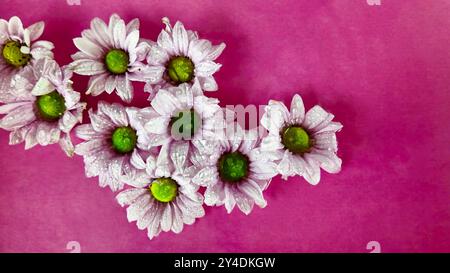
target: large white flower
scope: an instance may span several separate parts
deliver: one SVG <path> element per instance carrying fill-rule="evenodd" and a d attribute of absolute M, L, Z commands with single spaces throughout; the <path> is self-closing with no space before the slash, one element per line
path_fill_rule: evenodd
<path fill-rule="evenodd" d="M 5 96 L 4 92 L 8 93 L 8 89 L 15 87 L 10 85 L 10 80 L 15 75 L 31 68 L 35 61 L 44 58 L 53 58 L 53 54 L 51 51 L 54 47 L 53 43 L 41 40 L 37 41 L 43 33 L 45 25 L 44 22 L 38 22 L 24 29 L 21 19 L 15 16 L 8 21 L 0 18 L 0 50 L 1 54 L 0 59 L 0 73 L 2 74 L 0 95 L 0 99 Z"/>
<path fill-rule="evenodd" d="M 75 153 L 84 157 L 85 171 L 87 177 L 99 176 L 99 186 L 104 187 L 108 186 L 114 191 L 122 189 L 124 185 L 124 180 L 133 179 L 137 171 L 131 164 L 135 157 L 140 157 L 142 153 L 144 155 L 148 152 L 142 148 L 141 138 L 137 133 L 137 129 L 140 128 L 140 121 L 135 118 L 134 114 L 138 109 L 130 107 L 125 107 L 119 104 L 110 104 L 100 101 L 96 113 L 91 109 L 89 110 L 90 124 L 86 124 L 80 125 L 75 128 L 76 135 L 85 141 L 75 146 Z"/>
<path fill-rule="evenodd" d="M 270 132 L 263 140 L 261 146 L 263 150 L 273 153 L 278 159 L 278 171 L 285 180 L 288 176 L 301 175 L 311 184 L 316 185 L 320 180 L 320 168 L 330 173 L 336 173 L 340 171 L 342 161 L 336 154 L 338 148 L 336 137 L 336 132 L 340 131 L 342 127 L 341 123 L 333 121 L 334 115 L 325 111 L 323 108 L 317 105 L 312 108 L 305 114 L 305 110 L 303 102 L 300 96 L 297 93 L 292 100 L 290 112 L 282 102 L 271 100 L 265 109 L 265 113 L 261 120 L 261 124 Z"/>
<path fill-rule="evenodd" d="M 108 25 L 99 18 L 94 18 L 91 22 L 91 28 L 82 32 L 82 37 L 74 39 L 74 43 L 80 51 L 72 55 L 73 61 L 71 66 L 76 74 L 92 76 L 89 81 L 87 93 L 96 96 L 105 91 L 110 94 L 115 90 L 117 94 L 123 101 L 130 102 L 133 97 L 133 87 L 130 81 L 144 81 L 145 70 L 149 69 L 142 62 L 146 57 L 149 46 L 147 42 L 140 41 L 139 26 L 139 19 L 134 19 L 126 25 L 124 21 L 117 14 L 113 14 L 110 18 Z"/>
<path fill-rule="evenodd" d="M 165 88 L 168 86 L 176 86 L 182 83 L 193 83 L 197 78 L 203 91 L 216 91 L 218 87 L 213 75 L 216 72 L 220 69 L 221 65 L 215 62 L 225 48 L 225 43 L 213 46 L 210 41 L 203 39 L 199 39 L 198 34 L 190 30 L 186 30 L 181 22 L 177 21 L 173 28 L 170 23 L 168 18 L 161 19 L 166 26 L 159 35 L 156 43 L 152 44 L 147 59 L 149 66 L 153 68 L 154 75 L 146 86 L 146 90 L 152 93 L 151 98 L 160 87 Z"/>
<path fill-rule="evenodd" d="M 272 162 L 273 158 L 270 154 L 263 153 L 259 148 L 260 139 L 257 134 L 256 130 L 244 131 L 237 124 L 229 125 L 236 128 L 232 130 L 227 129 L 227 137 L 217 143 L 212 152 L 202 149 L 195 151 L 191 157 L 191 161 L 197 169 L 197 173 L 192 180 L 197 185 L 207 187 L 205 194 L 205 204 L 212 206 L 219 206 L 224 205 L 228 213 L 231 213 L 236 204 L 243 213 L 248 214 L 253 210 L 254 203 L 263 209 L 266 205 L 266 201 L 263 196 L 263 192 L 268 186 L 272 178 L 277 174 L 276 169 L 276 164 Z"/>
<path fill-rule="evenodd" d="M 0 106 L 0 114 L 7 114 L 0 121 L 0 128 L 11 131 L 9 144 L 17 144 L 25 141 L 25 149 L 31 148 L 38 144 L 44 146 L 59 142 L 64 151 L 70 156 L 73 154 L 73 147 L 69 134 L 73 127 L 78 123 L 82 122 L 82 113 L 86 106 L 86 103 L 80 103 L 80 94 L 72 89 L 72 72 L 66 67 L 61 69 L 54 60 L 44 58 L 37 61 L 31 70 L 15 75 L 12 80 L 17 88 L 9 89 L 8 96 L 3 97 L 1 101 L 4 105 Z M 64 136 L 60 138 L 62 132 Z"/>
<path fill-rule="evenodd" d="M 190 140 L 194 146 L 203 146 L 209 141 L 214 141 L 222 137 L 224 122 L 224 118 L 223 111 L 219 105 L 218 99 L 207 97 L 203 95 L 197 79 L 192 86 L 187 84 L 182 84 L 177 87 L 170 87 L 159 91 L 151 102 L 152 109 L 148 111 L 147 120 L 142 127 L 146 130 L 142 134 L 147 136 L 148 140 L 147 144 L 147 148 L 164 145 L 174 140 Z"/>
<path fill-rule="evenodd" d="M 129 222 L 136 221 L 137 227 L 142 230 L 147 229 L 148 237 L 151 239 L 160 234 L 161 231 L 172 231 L 179 234 L 182 230 L 184 224 L 190 225 L 194 223 L 196 218 L 203 217 L 205 213 L 203 207 L 203 196 L 198 192 L 198 187 L 191 183 L 192 174 L 195 170 L 190 164 L 188 159 L 189 151 L 189 145 L 185 142 L 174 142 L 169 145 L 164 145 L 161 149 L 157 157 L 150 154 L 146 160 L 136 157 L 132 164 L 142 172 L 135 179 L 126 181 L 132 187 L 125 190 L 118 194 L 117 199 L 121 206 L 127 205 L 127 217 Z"/>

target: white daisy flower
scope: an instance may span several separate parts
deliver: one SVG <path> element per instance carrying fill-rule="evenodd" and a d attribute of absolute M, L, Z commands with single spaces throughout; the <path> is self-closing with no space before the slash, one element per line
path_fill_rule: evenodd
<path fill-rule="evenodd" d="M 133 97 L 133 87 L 130 81 L 144 81 L 145 70 L 147 69 L 142 62 L 146 57 L 149 46 L 146 42 L 140 41 L 139 26 L 139 19 L 134 19 L 126 25 L 124 21 L 117 14 L 113 14 L 110 18 L 108 25 L 99 18 L 94 18 L 91 22 L 91 28 L 83 31 L 82 37 L 73 39 L 75 45 L 80 51 L 72 55 L 73 61 L 71 66 L 76 74 L 92 76 L 89 81 L 87 93 L 96 96 L 105 91 L 110 94 L 115 90 L 118 96 L 125 102 L 130 102 Z"/>
<path fill-rule="evenodd" d="M 165 17 L 162 20 L 166 27 L 159 35 L 156 44 L 152 44 L 147 59 L 149 66 L 154 68 L 154 75 L 146 86 L 146 90 L 154 94 L 160 87 L 165 88 L 168 86 L 176 86 L 183 83 L 193 83 L 195 78 L 198 80 L 203 91 L 216 91 L 218 87 L 213 75 L 216 72 L 220 69 L 221 65 L 215 62 L 225 48 L 225 44 L 223 43 L 214 46 L 207 40 L 199 38 L 197 33 L 189 30 L 186 30 L 181 22 L 177 21 L 172 29 L 169 19 Z"/>
<path fill-rule="evenodd" d="M 199 82 L 196 80 L 192 86 L 187 84 L 182 84 L 178 86 L 160 90 L 151 102 L 153 115 L 149 113 L 147 120 L 143 126 L 145 131 L 141 134 L 146 134 L 148 139 L 147 148 L 159 146 L 166 144 L 174 140 L 191 140 L 194 146 L 202 146 L 206 142 L 219 139 L 222 135 L 224 124 L 224 115 L 219 103 L 218 99 L 206 97 L 202 93 Z"/>
<path fill-rule="evenodd" d="M 2 75 L 2 81 L 8 81 L 15 75 L 21 72 L 25 69 L 30 69 L 34 62 L 42 58 L 53 58 L 53 54 L 51 51 L 54 47 L 53 43 L 48 41 L 38 40 L 43 33 L 45 25 L 44 21 L 38 22 L 24 29 L 21 19 L 15 16 L 8 21 L 0 18 L 0 49 L 1 53 L 0 60 L 0 72 Z M 4 83 L 1 85 L 8 89 L 14 86 L 9 86 L 9 81 L 7 85 Z M 2 93 L 7 90 L 2 89 Z"/>
<path fill-rule="evenodd" d="M 124 185 L 123 181 L 131 179 L 136 175 L 136 170 L 131 164 L 135 157 L 139 157 L 146 154 L 146 150 L 142 149 L 141 138 L 136 132 L 140 127 L 140 121 L 135 118 L 133 113 L 137 112 L 138 108 L 126 107 L 116 103 L 110 104 L 100 101 L 96 113 L 91 109 L 89 110 L 90 124 L 86 124 L 80 125 L 75 128 L 76 135 L 85 141 L 75 146 L 75 153 L 84 157 L 85 173 L 87 177 L 99 176 L 99 186 L 104 187 L 108 186 L 114 191 L 122 189 Z"/>
<path fill-rule="evenodd" d="M 75 125 L 82 122 L 82 114 L 87 104 L 79 102 L 80 98 L 80 94 L 72 89 L 72 73 L 70 69 L 66 68 L 61 69 L 55 61 L 50 59 L 39 59 L 35 64 L 32 70 L 14 76 L 13 81 L 16 87 L 10 90 L 6 100 L 1 101 L 6 104 L 0 106 L 0 114 L 7 114 L 0 121 L 0 128 L 11 131 L 9 144 L 17 144 L 25 141 L 25 149 L 29 149 L 38 144 L 44 146 L 59 142 L 64 151 L 70 156 L 73 155 L 73 146 L 69 136 L 70 132 Z M 60 138 L 62 132 L 64 136 Z"/>
<path fill-rule="evenodd" d="M 338 147 L 337 148 L 336 132 L 341 130 L 342 124 L 338 122 L 333 122 L 334 115 L 325 111 L 322 107 L 316 105 L 305 114 L 305 110 L 303 102 L 300 96 L 297 93 L 293 98 L 291 104 L 290 112 L 282 102 L 271 100 L 265 109 L 265 113 L 261 119 L 261 123 L 270 133 L 263 139 L 261 147 L 264 151 L 273 152 L 278 159 L 278 171 L 285 180 L 290 176 L 299 175 L 303 176 L 310 184 L 316 185 L 320 180 L 320 168 L 330 173 L 339 173 L 342 161 L 336 154 Z"/>
<path fill-rule="evenodd" d="M 212 206 L 219 206 L 224 205 L 228 213 L 231 213 L 236 204 L 241 211 L 247 215 L 253 210 L 254 203 L 263 209 L 267 204 L 263 196 L 263 192 L 268 186 L 272 178 L 277 174 L 276 169 L 276 164 L 272 162 L 273 158 L 268 154 L 263 153 L 258 147 L 260 140 L 257 134 L 256 130 L 244 131 L 237 125 L 235 132 L 228 134 L 226 139 L 218 142 L 211 153 L 202 149 L 200 149 L 192 154 L 191 161 L 197 169 L 197 173 L 192 180 L 195 184 L 206 187 L 205 196 L 205 204 Z"/>
<path fill-rule="evenodd" d="M 132 187 L 125 190 L 118 194 L 117 199 L 121 206 L 127 205 L 127 217 L 129 222 L 136 221 L 137 227 L 142 230 L 147 229 L 148 237 L 151 239 L 159 235 L 161 231 L 167 232 L 171 230 L 175 233 L 180 233 L 183 229 L 184 224 L 190 225 L 194 223 L 196 218 L 203 217 L 205 213 L 203 207 L 203 198 L 201 194 L 197 192 L 198 187 L 191 183 L 192 174 L 195 169 L 189 165 L 188 155 L 189 145 L 185 142 L 175 142 L 170 145 L 166 145 L 162 147 L 157 157 L 150 155 L 145 161 L 141 158 L 136 157 L 133 164 L 142 171 L 136 179 L 126 181 Z"/>

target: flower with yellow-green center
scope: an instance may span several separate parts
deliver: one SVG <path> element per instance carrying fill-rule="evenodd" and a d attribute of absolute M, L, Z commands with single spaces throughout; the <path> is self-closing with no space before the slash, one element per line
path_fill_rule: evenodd
<path fill-rule="evenodd" d="M 290 112 L 282 102 L 271 100 L 267 106 L 261 120 L 261 125 L 267 129 L 269 133 L 263 140 L 261 146 L 263 150 L 274 155 L 277 165 L 277 169 L 284 179 L 290 176 L 298 175 L 302 176 L 311 184 L 316 185 L 320 180 L 320 168 L 330 173 L 336 173 L 340 171 L 342 160 L 336 155 L 337 147 L 336 132 L 340 131 L 342 127 L 341 123 L 333 121 L 334 115 L 326 111 L 321 107 L 317 105 L 305 113 L 303 102 L 300 96 L 297 93 L 293 98 L 291 103 Z"/>
<path fill-rule="evenodd" d="M 138 135 L 138 131 L 142 127 L 140 119 L 135 113 L 140 109 L 132 107 L 125 107 L 117 103 L 109 104 L 100 100 L 97 111 L 89 110 L 90 124 L 79 125 L 75 130 L 77 137 L 85 141 L 75 146 L 75 153 L 84 157 L 85 167 L 85 172 L 87 177 L 99 177 L 99 185 L 102 187 L 110 187 L 113 192 L 122 189 L 126 180 L 131 179 L 136 175 L 137 169 L 133 167 L 132 162 L 135 157 L 139 157 L 141 153 L 146 153 L 142 141 L 146 141 L 146 137 Z"/>
<path fill-rule="evenodd" d="M 150 240 L 162 232 L 160 231 L 179 233 L 183 230 L 184 225 L 190 225 L 194 223 L 196 219 L 204 216 L 205 212 L 203 208 L 203 197 L 198 191 L 199 187 L 193 184 L 191 180 L 197 169 L 191 164 L 189 159 L 191 151 L 188 143 L 180 141 L 162 146 L 158 154 L 150 153 L 147 157 L 135 156 L 132 161 L 134 167 L 141 171 L 133 179 L 129 179 L 125 182 L 129 187 L 117 195 L 117 200 L 121 206 L 127 206 L 127 217 L 129 222 L 135 221 L 138 228 L 142 230 L 147 230 L 147 234 Z"/>
<path fill-rule="evenodd" d="M 3 19 L 0 19 L 0 72 L 2 76 L 0 80 L 0 88 L 14 89 L 19 88 L 22 83 L 14 79 L 14 76 L 21 73 L 25 70 L 31 71 L 33 66 L 37 60 L 44 58 L 53 58 L 52 50 L 54 47 L 53 43 L 46 41 L 38 40 L 43 33 L 45 25 L 42 21 L 31 25 L 25 28 L 23 25 L 21 20 L 17 16 L 13 16 L 7 21 Z M 0 89 L 0 102 L 7 100 L 7 94 Z"/>
<path fill-rule="evenodd" d="M 82 114 L 87 104 L 80 102 L 80 94 L 72 89 L 72 72 L 66 67 L 60 68 L 55 61 L 47 58 L 43 58 L 36 61 L 31 70 L 15 75 L 13 80 L 17 81 L 16 88 L 10 90 L 6 97 L 5 104 L 0 107 L 0 114 L 7 114 L 0 121 L 0 127 L 7 130 L 11 131 L 10 138 L 10 144 L 16 144 L 25 142 L 25 149 L 29 149 L 38 144 L 44 146 L 58 142 L 67 155 L 72 156 L 74 152 L 74 148 L 70 138 L 70 132 L 75 125 L 82 122 Z"/>
<path fill-rule="evenodd" d="M 255 204 L 263 209 L 267 203 L 263 196 L 263 192 L 267 187 L 272 179 L 276 174 L 276 164 L 272 161 L 272 157 L 268 154 L 262 153 L 259 147 L 260 139 L 256 130 L 244 131 L 237 125 L 232 123 L 227 126 L 236 126 L 235 131 L 227 132 L 225 138 L 220 141 L 216 142 L 212 149 L 206 147 L 200 148 L 191 156 L 191 160 L 196 168 L 197 171 L 192 180 L 197 185 L 206 187 L 205 195 L 205 204 L 212 206 L 220 206 L 224 205 L 228 213 L 232 211 L 236 205 L 243 213 L 248 214 L 251 212 Z"/>
<path fill-rule="evenodd" d="M 91 22 L 90 29 L 84 30 L 82 36 L 74 39 L 74 44 L 80 51 L 72 55 L 73 62 L 70 64 L 75 73 L 90 76 L 87 93 L 95 96 L 99 95 L 105 91 L 109 94 L 115 92 L 124 102 L 130 102 L 133 97 L 133 90 L 132 81 L 147 81 L 152 77 L 160 77 L 159 72 L 147 66 L 143 62 L 146 58 L 149 47 L 148 43 L 140 39 L 139 24 L 139 19 L 132 19 L 128 24 L 115 13 L 110 18 L 108 24 L 98 18 L 94 18 Z"/>
<path fill-rule="evenodd" d="M 195 79 L 197 79 L 203 91 L 215 91 L 219 88 L 213 76 L 222 66 L 214 61 L 221 55 L 225 47 L 224 43 L 217 45 L 212 45 L 210 41 L 199 38 L 197 33 L 190 30 L 186 30 L 184 26 L 181 22 L 177 21 L 173 27 L 170 23 L 169 19 L 165 17 L 162 20 L 166 27 L 161 31 L 155 44 L 152 44 L 147 57 L 149 68 L 155 71 L 154 76 L 147 81 L 146 90 L 151 93 L 151 99 L 160 88 L 167 88 L 170 86 L 177 86 L 184 83 L 193 85 Z"/>
<path fill-rule="evenodd" d="M 217 99 L 207 97 L 202 94 L 200 86 L 197 80 L 192 85 L 184 84 L 166 89 L 161 89 L 156 95 L 151 102 L 151 108 L 145 110 L 153 113 L 148 115 L 143 124 L 143 132 L 140 134 L 148 136 L 147 148 L 156 147 L 178 140 L 190 142 L 194 147 L 199 145 L 203 146 L 203 142 L 220 138 L 224 124 L 223 111 L 219 105 Z"/>

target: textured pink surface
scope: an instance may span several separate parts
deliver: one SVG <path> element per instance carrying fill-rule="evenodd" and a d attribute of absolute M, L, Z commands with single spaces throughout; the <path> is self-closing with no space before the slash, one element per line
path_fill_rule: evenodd
<path fill-rule="evenodd" d="M 221 1 L 110 1 L 81 0 L 81 6 L 68 6 L 65 0 L 50 1 L 4 0 L 0 6 L 0 17 L 20 16 L 27 25 L 38 20 L 45 20 L 47 27 L 43 38 L 53 41 L 56 46 L 56 60 L 65 65 L 76 50 L 72 42 L 96 15 L 106 20 L 115 11 L 128 20 L 138 16 L 141 20 L 141 35 L 155 40 L 161 28 L 160 18 L 167 15 L 173 20 L 182 20 L 187 27 L 198 31 L 200 35 L 216 43 L 224 41 L 228 46 L 219 60 L 224 66 L 216 75 L 220 90 L 212 95 L 221 99 L 222 104 L 264 104 L 271 98 L 289 102 L 293 93 L 299 91 L 308 107 L 318 103 L 336 115 L 336 119 L 345 125 L 338 137 L 340 144 L 339 154 L 343 159 L 343 171 L 337 175 L 323 174 L 321 184 L 311 187 L 302 178 L 291 178 L 287 183 L 276 177 L 265 194 L 269 205 L 264 209 L 256 208 L 248 217 L 237 211 L 228 216 L 223 207 L 206 209 L 207 215 L 178 235 L 165 232 L 151 242 L 133 223 L 127 223 L 125 210 L 117 204 L 111 191 L 97 187 L 97 180 L 84 178 L 82 157 L 66 158 L 57 146 L 36 148 L 25 152 L 22 146 L 8 146 L 8 133 L 0 130 L 0 252 L 66 252 L 67 241 L 79 241 L 82 252 L 273 252 L 368 252 L 365 245 L 370 241 L 379 241 L 382 252 L 450 251 L 450 36 L 450 0 L 420 1 L 382 0 L 381 6 L 369 6 L 365 0 Z M 147 106 L 141 85 L 136 85 L 137 91 L 133 106 Z M 88 78 L 75 76 L 77 90 L 84 92 Z M 102 95 L 98 98 L 86 98 L 93 106 L 98 99 L 117 101 L 115 96 Z"/>

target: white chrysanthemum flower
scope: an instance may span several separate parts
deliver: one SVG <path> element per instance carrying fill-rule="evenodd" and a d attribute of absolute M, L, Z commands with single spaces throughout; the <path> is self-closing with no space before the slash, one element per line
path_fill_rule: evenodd
<path fill-rule="evenodd" d="M 76 135 L 85 141 L 75 146 L 75 153 L 84 157 L 85 173 L 87 177 L 99 176 L 99 186 L 104 187 L 108 186 L 114 191 L 122 189 L 124 185 L 124 180 L 134 179 L 137 170 L 133 167 L 131 163 L 135 158 L 147 153 L 145 149 L 140 149 L 145 145 L 141 144 L 142 138 L 136 133 L 140 126 L 140 121 L 136 119 L 133 113 L 137 112 L 138 108 L 126 107 L 116 103 L 110 104 L 100 101 L 96 113 L 91 109 L 89 110 L 90 124 L 86 124 L 80 125 L 75 128 Z"/>
<path fill-rule="evenodd" d="M 76 74 L 92 76 L 89 81 L 87 93 L 96 96 L 105 91 L 110 94 L 115 90 L 118 96 L 125 102 L 130 102 L 133 97 L 133 87 L 130 81 L 144 81 L 145 70 L 150 68 L 145 66 L 142 62 L 146 57 L 149 46 L 146 42 L 140 41 L 139 26 L 139 19 L 134 19 L 126 25 L 124 21 L 117 14 L 113 14 L 110 18 L 108 25 L 99 18 L 94 18 L 91 22 L 91 28 L 82 32 L 82 37 L 74 39 L 74 43 L 80 51 L 72 55 L 73 61 L 71 66 Z"/>
<path fill-rule="evenodd" d="M 273 158 L 268 154 L 263 153 L 258 147 L 260 140 L 257 134 L 256 130 L 243 131 L 238 124 L 231 125 L 236 127 L 233 133 L 227 134 L 227 138 L 218 142 L 211 153 L 202 149 L 195 151 L 191 157 L 191 161 L 197 169 L 197 173 L 192 180 L 195 184 L 206 187 L 205 196 L 205 204 L 212 206 L 219 206 L 224 205 L 228 213 L 231 213 L 236 204 L 241 211 L 247 215 L 253 210 L 254 203 L 263 209 L 266 205 L 266 201 L 263 196 L 263 192 L 268 186 L 272 178 L 277 174 L 276 169 L 276 164 L 272 162 Z"/>
<path fill-rule="evenodd" d="M 177 21 L 173 28 L 170 23 L 168 18 L 161 19 L 166 26 L 159 35 L 156 44 L 152 44 L 148 54 L 147 61 L 154 74 L 146 86 L 146 91 L 152 93 L 151 98 L 159 88 L 166 88 L 169 86 L 176 86 L 183 83 L 193 83 L 195 78 L 198 80 L 203 91 L 216 91 L 218 87 L 213 75 L 216 72 L 220 69 L 221 65 L 215 62 L 225 48 L 225 43 L 214 46 L 207 40 L 199 38 L 197 33 L 189 30 L 186 30 L 181 22 Z"/>
<path fill-rule="evenodd" d="M 224 118 L 223 111 L 219 105 L 218 99 L 207 97 L 203 95 L 197 79 L 192 86 L 187 84 L 182 84 L 177 87 L 171 87 L 167 89 L 161 89 L 151 102 L 152 109 L 148 111 L 147 119 L 143 126 L 145 130 L 142 134 L 147 136 L 147 148 L 159 146 L 166 144 L 174 140 L 190 140 L 194 146 L 202 146 L 207 144 L 208 140 L 213 141 L 221 138 L 224 126 Z"/>
<path fill-rule="evenodd" d="M 52 50 L 54 47 L 53 43 L 44 40 L 37 41 L 43 33 L 45 25 L 44 21 L 38 22 L 24 29 L 21 19 L 15 16 L 8 21 L 0 18 L 0 49 L 1 53 L 0 60 L 0 72 L 2 75 L 2 81 L 8 81 L 8 83 L 4 83 L 1 85 L 6 87 L 0 91 L 3 93 L 14 86 L 9 86 L 9 82 L 13 76 L 23 71 L 24 70 L 31 69 L 33 62 L 42 58 L 53 58 Z"/>
<path fill-rule="evenodd" d="M 341 130 L 342 124 L 338 122 L 333 122 L 334 115 L 325 111 L 323 108 L 317 105 L 312 108 L 305 114 L 305 110 L 303 102 L 300 96 L 297 93 L 292 100 L 290 112 L 282 102 L 271 100 L 265 109 L 265 113 L 261 120 L 261 124 L 270 132 L 263 140 L 261 146 L 264 151 L 272 152 L 278 159 L 278 171 L 285 180 L 290 176 L 299 175 L 303 176 L 310 184 L 316 185 L 320 180 L 320 168 L 330 173 L 339 173 L 342 161 L 336 154 L 338 147 L 337 148 L 336 132 Z"/>
<path fill-rule="evenodd" d="M 8 96 L 3 97 L 1 101 L 5 104 L 0 107 L 0 114 L 8 114 L 0 120 L 0 128 L 11 131 L 9 144 L 16 144 L 25 142 L 25 149 L 29 149 L 38 144 L 44 146 L 59 142 L 66 154 L 70 156 L 73 155 L 73 146 L 70 137 L 70 132 L 75 125 L 82 122 L 82 113 L 86 106 L 86 103 L 80 103 L 80 94 L 72 89 L 72 71 L 66 67 L 61 69 L 54 60 L 44 58 L 37 61 L 31 70 L 15 75 L 12 80 L 16 88 L 9 90 Z M 61 139 L 61 132 L 65 135 Z"/>
<path fill-rule="evenodd" d="M 136 221 L 137 227 L 142 230 L 147 229 L 148 237 L 151 239 L 159 235 L 161 231 L 180 233 L 184 224 L 190 225 L 194 223 L 196 218 L 203 217 L 205 213 L 203 207 L 203 198 L 201 194 L 197 192 L 199 187 L 190 182 L 195 169 L 189 165 L 189 145 L 185 142 L 174 142 L 169 145 L 164 145 L 161 149 L 157 157 L 150 155 L 145 161 L 141 158 L 135 157 L 133 163 L 135 167 L 141 170 L 140 176 L 133 180 L 127 180 L 127 182 L 132 188 L 127 189 L 118 194 L 117 199 L 121 206 L 128 205 L 127 212 L 127 217 L 129 222 Z"/>

